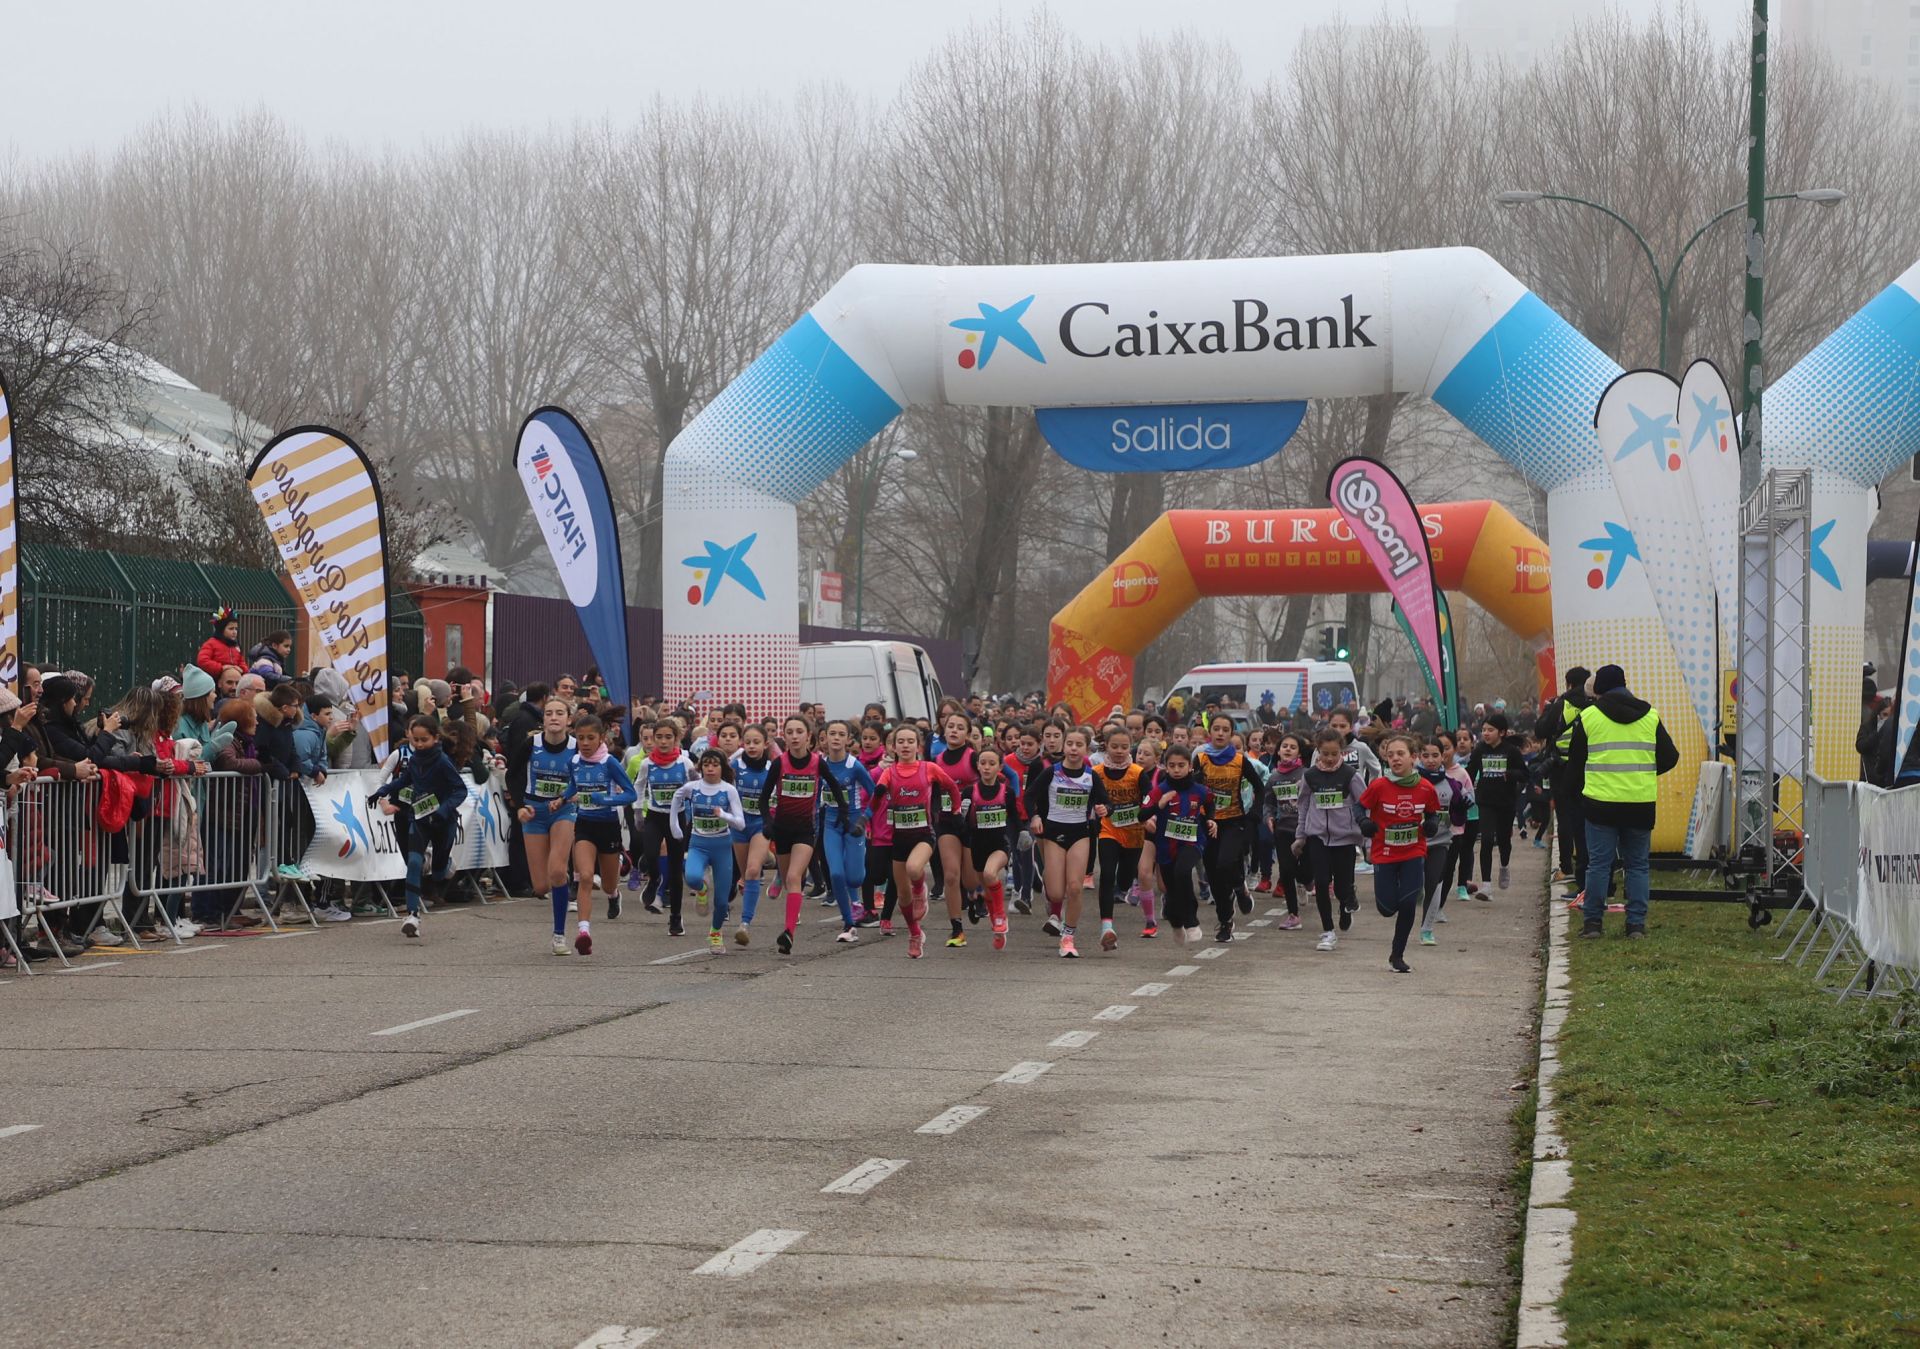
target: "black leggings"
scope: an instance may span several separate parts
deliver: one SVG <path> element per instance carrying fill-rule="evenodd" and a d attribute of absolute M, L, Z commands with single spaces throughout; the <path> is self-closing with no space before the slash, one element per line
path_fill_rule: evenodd
<path fill-rule="evenodd" d="M 1502 867 L 1510 865 L 1514 819 L 1513 803 L 1492 805 L 1483 803 L 1480 808 L 1480 825 L 1479 847 L 1481 879 L 1484 884 L 1492 879 L 1491 861 L 1497 846 Z"/>
<path fill-rule="evenodd" d="M 1203 863 L 1203 850 L 1195 846 L 1186 846 L 1179 849 L 1172 860 L 1161 865 L 1160 873 L 1165 890 L 1164 919 L 1176 932 L 1197 926 L 1198 916 L 1198 900 L 1195 888 L 1195 875 Z"/>
<path fill-rule="evenodd" d="M 655 875 L 659 882 L 660 890 L 673 918 L 678 919 L 682 911 L 682 881 L 687 844 L 685 840 L 672 838 L 669 814 L 649 811 L 642 813 L 638 830 L 637 861 L 645 870 Z M 660 853 L 663 842 L 668 850 L 664 862 Z"/>
<path fill-rule="evenodd" d="M 1295 836 L 1292 831 L 1276 829 L 1272 833 L 1273 853 L 1278 865 L 1278 884 L 1283 895 L 1288 913 L 1297 916 L 1299 911 L 1298 898 L 1298 882 L 1307 878 L 1300 859 L 1296 859 L 1292 851 Z"/>
<path fill-rule="evenodd" d="M 1333 931 L 1335 926 L 1331 892 L 1337 895 L 1342 908 L 1350 911 L 1357 908 L 1354 876 L 1357 849 L 1355 845 L 1328 845 L 1317 839 L 1308 839 L 1308 851 L 1313 870 L 1315 899 L 1324 931 Z"/>
<path fill-rule="evenodd" d="M 1465 823 L 1463 833 L 1454 837 L 1450 847 L 1450 858 L 1457 867 L 1457 885 L 1463 890 L 1472 880 L 1474 846 L 1479 832 L 1478 820 L 1469 820 Z"/>
<path fill-rule="evenodd" d="M 876 844 L 869 840 L 866 855 L 866 873 L 861 889 L 863 906 L 870 915 L 875 912 L 874 899 L 877 892 L 884 891 L 884 917 L 891 921 L 899 898 L 893 872 L 891 847 Z"/>
<path fill-rule="evenodd" d="M 1248 827 L 1251 822 L 1246 816 L 1217 821 L 1217 832 L 1207 845 L 1205 871 L 1219 923 L 1226 924 L 1233 919 L 1236 890 L 1245 880 L 1245 860 L 1250 840 Z"/>
<path fill-rule="evenodd" d="M 1140 848 L 1128 849 L 1116 839 L 1101 837 L 1097 843 L 1098 873 L 1098 898 L 1100 917 L 1104 920 L 1111 920 L 1115 912 L 1117 896 L 1131 889 L 1137 880 Z"/>

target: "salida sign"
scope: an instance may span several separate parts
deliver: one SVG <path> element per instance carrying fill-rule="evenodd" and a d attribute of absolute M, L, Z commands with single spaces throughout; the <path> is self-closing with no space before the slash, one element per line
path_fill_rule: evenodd
<path fill-rule="evenodd" d="M 1304 420 L 1305 402 L 1273 403 L 1164 405 L 1148 407 L 1077 407 L 1036 409 L 1036 422 L 1049 444 L 1067 461 L 1086 470 L 1108 472 L 1161 472 L 1242 467 L 1265 460 L 1280 451 Z"/>

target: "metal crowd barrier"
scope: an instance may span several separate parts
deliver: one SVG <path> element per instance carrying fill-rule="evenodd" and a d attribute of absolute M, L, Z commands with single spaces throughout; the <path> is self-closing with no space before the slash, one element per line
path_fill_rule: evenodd
<path fill-rule="evenodd" d="M 276 782 L 263 775 L 212 773 L 200 776 L 153 780 L 152 792 L 123 829 L 109 834 L 100 827 L 103 782 L 40 780 L 13 789 L 7 815 L 6 850 L 13 869 L 23 932 L 36 932 L 61 964 L 71 966 L 51 918 L 81 912 L 78 937 L 104 925 L 137 950 L 142 946 L 135 928 L 151 921 L 178 944 L 173 919 L 186 913 L 189 899 L 217 897 L 220 925 L 230 924 L 251 899 L 266 924 L 278 930 L 278 909 L 290 899 L 314 922 L 308 878 L 278 873 L 283 861 L 304 853 L 302 830 L 311 828 L 298 784 Z M 9 931 L 5 941 L 31 974 L 24 952 Z"/>
<path fill-rule="evenodd" d="M 1829 782 L 1810 775 L 1805 795 L 1806 825 L 1804 888 L 1808 903 L 1795 927 L 1783 923 L 1779 934 L 1787 939 L 1779 960 L 1793 959 L 1797 969 L 1825 945 L 1813 977 L 1816 985 L 1843 1000 L 1850 996 L 1888 996 L 1914 981 L 1914 971 L 1877 968 L 1859 938 L 1862 796 L 1879 790 L 1851 781 Z"/>

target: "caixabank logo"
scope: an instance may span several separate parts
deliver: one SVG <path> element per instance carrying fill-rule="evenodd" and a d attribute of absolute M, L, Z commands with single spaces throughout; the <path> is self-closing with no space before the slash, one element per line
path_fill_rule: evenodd
<path fill-rule="evenodd" d="M 1284 313 L 1260 298 L 1236 298 L 1226 302 L 1225 312 L 1184 316 L 1165 315 L 1156 307 L 1116 318 L 1114 304 L 1102 299 L 1080 299 L 1064 306 L 1055 322 L 1060 346 L 1069 355 L 1087 360 L 1348 350 L 1379 345 L 1366 328 L 1375 315 L 1358 311 L 1354 294 L 1347 294 L 1333 307 L 1310 313 Z M 955 360 L 962 370 L 986 370 L 1003 341 L 1041 365 L 1047 357 L 1024 321 L 1037 296 L 1032 294 L 1004 307 L 979 301 L 976 314 L 950 321 L 949 326 L 967 334 Z"/>

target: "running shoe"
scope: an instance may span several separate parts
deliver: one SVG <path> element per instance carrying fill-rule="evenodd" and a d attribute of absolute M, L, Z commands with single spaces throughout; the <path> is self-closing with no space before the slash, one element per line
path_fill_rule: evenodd
<path fill-rule="evenodd" d="M 695 901 L 696 913 L 703 915 L 708 914 L 711 885 L 704 885 L 696 892 Z"/>
<path fill-rule="evenodd" d="M 1437 942 L 1431 929 L 1423 929 L 1420 934 L 1420 943 L 1424 946 L 1436 946 Z"/>
<path fill-rule="evenodd" d="M 1355 871 L 1355 875 L 1371 875 L 1374 869 L 1371 863 L 1365 860 L 1356 862 Z"/>
<path fill-rule="evenodd" d="M 1435 919 L 1437 923 L 1445 923 L 1450 921 L 1443 908 L 1440 912 L 1435 915 Z"/>
<path fill-rule="evenodd" d="M 639 892 L 645 883 L 646 878 L 642 869 L 629 863 L 623 863 L 626 867 L 625 885 L 629 891 Z"/>
<path fill-rule="evenodd" d="M 924 948 L 924 929 L 909 928 L 908 954 L 911 959 L 921 959 Z"/>
<path fill-rule="evenodd" d="M 1197 945 L 1202 942 L 1204 935 L 1199 927 L 1195 926 L 1186 928 L 1184 932 L 1185 939 L 1188 945 Z"/>
<path fill-rule="evenodd" d="M 970 923 L 977 925 L 986 914 L 986 906 L 982 897 L 977 895 L 969 899 L 966 908 L 966 915 Z"/>
<path fill-rule="evenodd" d="M 1251 896 L 1243 887 L 1236 894 L 1236 901 L 1239 912 L 1243 915 L 1250 915 L 1254 906 Z"/>
<path fill-rule="evenodd" d="M 1078 955 L 1074 937 L 1063 934 L 1060 939 L 1059 954 L 1063 959 L 1077 959 Z"/>
<path fill-rule="evenodd" d="M 1055 916 L 1050 914 L 1044 921 L 1042 925 L 1043 932 L 1051 936 L 1057 936 L 1062 935 L 1060 920 Z"/>
<path fill-rule="evenodd" d="M 621 896 L 617 884 L 613 891 L 607 896 L 606 915 L 608 919 L 617 919 L 621 912 Z"/>
<path fill-rule="evenodd" d="M 1510 878 L 1510 867 L 1506 864 L 1502 864 L 1499 869 L 1498 876 L 1498 888 L 1502 890 L 1509 888 Z"/>
<path fill-rule="evenodd" d="M 1338 919 L 1339 930 L 1346 931 L 1350 929 L 1354 910 L 1343 904 L 1340 908 Z"/>
<path fill-rule="evenodd" d="M 1481 902 L 1491 903 L 1492 899 L 1492 895 L 1490 889 L 1482 887 L 1474 893 L 1473 898 Z M 1503 878 L 1507 868 L 1502 867 L 1501 872 Z M 1501 888 L 1505 888 L 1503 883 Z"/>
<path fill-rule="evenodd" d="M 1455 893 L 1455 897 L 1459 900 L 1463 901 L 1469 899 L 1469 888 L 1465 885 L 1457 885 Z"/>
<path fill-rule="evenodd" d="M 1233 939 L 1233 923 L 1229 921 L 1220 924 L 1216 930 L 1215 941 L 1222 944 L 1231 943 Z"/>
<path fill-rule="evenodd" d="M 947 939 L 946 944 L 949 948 L 964 948 L 967 944 L 967 939 L 964 932 L 955 932 Z"/>
<path fill-rule="evenodd" d="M 1096 879 L 1094 875 L 1089 874 L 1084 878 L 1083 889 L 1090 890 L 1095 888 L 1096 884 Z"/>
<path fill-rule="evenodd" d="M 1337 934 L 1331 930 L 1323 933 L 1316 945 L 1316 950 L 1322 952 L 1329 952 L 1335 950 L 1337 945 Z"/>
<path fill-rule="evenodd" d="M 1269 878 L 1261 877 L 1253 888 L 1256 892 L 1264 894 L 1269 894 L 1273 892 L 1273 883 Z"/>
<path fill-rule="evenodd" d="M 570 899 L 567 908 L 568 913 L 577 913 L 579 907 L 577 899 Z"/>
<path fill-rule="evenodd" d="M 749 929 L 747 924 L 743 923 L 736 928 L 733 937 L 735 944 L 744 947 L 749 945 L 750 941 Z"/>
<path fill-rule="evenodd" d="M 556 956 L 565 956 L 569 954 L 569 946 L 563 934 L 555 933 L 552 938 L 552 954 Z"/>
<path fill-rule="evenodd" d="M 864 929 L 870 929 L 882 926 L 882 920 L 874 913 L 869 911 L 858 917 L 854 926 Z"/>
<path fill-rule="evenodd" d="M 992 920 L 992 944 L 994 950 L 1004 950 L 1006 943 L 1008 928 L 1007 920 L 1003 915 Z"/>
<path fill-rule="evenodd" d="M 1032 911 L 1031 898 L 1024 893 L 1015 897 L 1013 901 L 1013 907 L 1016 912 L 1023 915 L 1029 915 Z"/>
<path fill-rule="evenodd" d="M 1533 841 L 1533 847 L 1539 850 L 1543 850 L 1548 846 L 1544 834 L 1537 834 Z"/>
<path fill-rule="evenodd" d="M 724 938 L 722 932 L 716 928 L 708 932 L 708 945 L 716 956 L 724 951 Z"/>
<path fill-rule="evenodd" d="M 1144 939 L 1152 939 L 1158 936 L 1158 927 L 1155 925 L 1149 925 L 1144 927 L 1139 935 Z"/>
<path fill-rule="evenodd" d="M 776 940 L 778 952 L 782 955 L 790 955 L 793 948 L 793 934 L 791 930 L 783 930 Z"/>
<path fill-rule="evenodd" d="M 681 918 L 675 917 L 670 920 L 668 931 L 670 937 L 677 937 L 684 936 L 686 930 Z"/>
<path fill-rule="evenodd" d="M 857 944 L 859 938 L 855 928 L 850 926 L 843 929 L 835 938 L 835 942 L 846 944 Z"/>
<path fill-rule="evenodd" d="M 1301 920 L 1298 914 L 1289 913 L 1278 920 L 1277 927 L 1281 930 L 1298 930 L 1302 925 Z"/>
<path fill-rule="evenodd" d="M 1111 952 L 1117 948 L 1118 940 L 1116 931 L 1110 927 L 1104 927 L 1100 934 L 1100 946 L 1103 952 Z"/>
<path fill-rule="evenodd" d="M 588 956 L 592 954 L 593 944 L 590 932 L 584 928 L 580 928 L 574 940 L 574 949 L 579 956 Z"/>
<path fill-rule="evenodd" d="M 879 928 L 883 936 L 891 936 L 894 932 L 894 925 L 892 920 L 883 918 L 879 922 Z"/>
<path fill-rule="evenodd" d="M 1406 974 L 1412 972 L 1412 968 L 1402 958 L 1390 958 L 1389 966 L 1395 973 Z"/>
<path fill-rule="evenodd" d="M 644 907 L 648 913 L 658 915 L 665 911 L 665 907 L 657 895 L 645 900 Z"/>
<path fill-rule="evenodd" d="M 418 915 L 409 914 L 402 922 L 400 930 L 403 936 L 410 938 L 416 938 L 420 935 L 421 921 Z"/>

